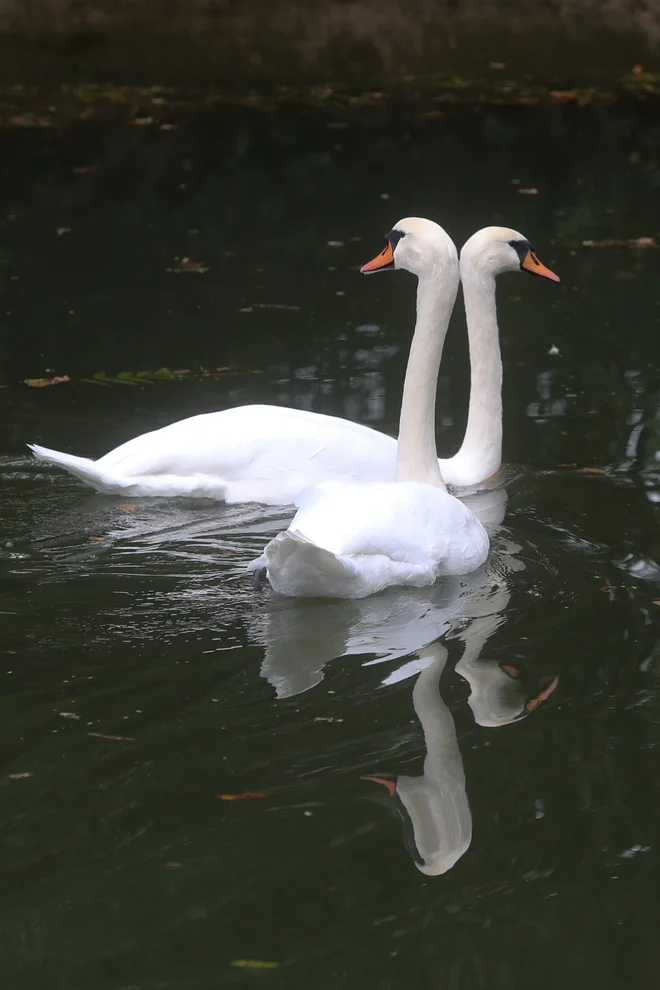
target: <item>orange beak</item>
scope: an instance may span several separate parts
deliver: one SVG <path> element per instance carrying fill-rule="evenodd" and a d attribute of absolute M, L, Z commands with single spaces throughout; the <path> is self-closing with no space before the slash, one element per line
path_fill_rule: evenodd
<path fill-rule="evenodd" d="M 384 785 L 388 791 L 391 797 L 396 791 L 396 784 L 394 781 L 388 780 L 384 778 L 373 776 L 363 776 L 361 779 L 375 782 Z"/>
<path fill-rule="evenodd" d="M 559 679 L 557 675 L 555 677 L 549 686 L 535 698 L 529 701 L 525 707 L 526 707 L 529 712 L 533 711 L 549 697 L 557 687 Z"/>
<path fill-rule="evenodd" d="M 388 241 L 382 252 L 375 258 L 361 267 L 360 271 L 364 274 L 369 274 L 383 270 L 390 270 L 394 268 L 394 254 L 392 246 Z"/>
<path fill-rule="evenodd" d="M 521 269 L 531 273 L 551 280 L 556 282 L 560 281 L 559 277 L 541 263 L 535 253 L 530 249 L 521 264 Z"/>

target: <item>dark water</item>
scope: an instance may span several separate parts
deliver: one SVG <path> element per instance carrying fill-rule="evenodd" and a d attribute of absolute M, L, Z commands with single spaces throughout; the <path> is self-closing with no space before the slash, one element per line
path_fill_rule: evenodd
<path fill-rule="evenodd" d="M 2 864 L 0 950 L 4 986 L 110 990 L 244 986 L 466 990 L 541 987 L 639 987 L 653 985 L 658 924 L 660 741 L 659 591 L 658 251 L 556 246 L 585 239 L 658 237 L 659 125 L 655 108 L 458 110 L 439 119 L 360 121 L 289 114 L 242 116 L 170 132 L 133 128 L 8 132 L 0 136 L 2 324 L 0 331 L 0 531 Z M 366 281 L 355 274 L 396 220 L 412 213 L 439 219 L 459 243 L 485 223 L 503 223 L 521 230 L 562 279 L 560 287 L 509 274 L 501 279 L 499 298 L 505 373 L 505 473 L 492 494 L 474 507 L 491 522 L 493 551 L 485 572 L 457 585 L 390 593 L 357 603 L 288 602 L 246 584 L 240 570 L 288 514 L 190 501 L 142 500 L 133 511 L 24 456 L 27 440 L 95 456 L 131 436 L 195 412 L 263 400 L 342 414 L 394 433 L 413 312 L 413 284 L 403 274 Z M 457 312 L 443 364 L 437 416 L 442 453 L 452 453 L 462 436 L 469 378 L 462 315 Z M 85 382 L 95 374 L 201 367 L 236 372 L 143 386 Z M 33 390 L 22 378 L 71 375 L 71 383 Z M 209 272 L 167 273 L 181 256 L 205 262 Z M 427 876 L 416 867 L 424 856 L 447 872 Z M 267 794 L 267 798 L 228 802 L 218 794 Z M 365 775 L 398 781 L 395 797 Z"/>

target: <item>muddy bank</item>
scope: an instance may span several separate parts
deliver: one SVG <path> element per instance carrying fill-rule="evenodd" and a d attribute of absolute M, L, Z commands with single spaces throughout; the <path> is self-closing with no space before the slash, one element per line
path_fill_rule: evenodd
<path fill-rule="evenodd" d="M 408 77 L 448 72 L 476 73 L 494 63 L 505 63 L 511 75 L 567 79 L 576 82 L 617 77 L 639 62 L 651 70 L 660 67 L 660 0 L 545 0 L 380 0 L 332 0 L 324 3 L 296 0 L 274 3 L 263 0 L 147 0 L 118 3 L 114 0 L 34 0 L 29 5 L 17 0 L 0 0 L 0 76 L 3 80 L 40 81 L 51 79 L 115 80 L 141 82 L 213 81 L 238 88 L 274 83 L 306 84 L 321 81 L 382 88 Z"/>

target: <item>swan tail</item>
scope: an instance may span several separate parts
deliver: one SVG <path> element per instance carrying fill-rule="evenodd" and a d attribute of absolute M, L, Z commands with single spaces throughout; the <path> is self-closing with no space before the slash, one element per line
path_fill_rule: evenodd
<path fill-rule="evenodd" d="M 292 597 L 329 597 L 333 598 L 360 597 L 370 592 L 362 587 L 360 571 L 357 561 L 349 556 L 335 554 L 316 545 L 297 532 L 287 531 L 281 533 L 268 544 L 264 553 L 255 566 L 265 566 L 270 584 L 277 593 Z"/>
<path fill-rule="evenodd" d="M 107 479 L 91 459 L 53 450 L 36 444 L 28 444 L 29 449 L 38 460 L 52 463 L 64 469 L 77 478 L 99 491 L 107 491 L 110 486 Z"/>

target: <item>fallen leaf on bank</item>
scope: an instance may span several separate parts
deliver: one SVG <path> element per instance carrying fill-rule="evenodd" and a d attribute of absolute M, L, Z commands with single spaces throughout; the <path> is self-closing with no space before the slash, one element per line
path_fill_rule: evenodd
<path fill-rule="evenodd" d="M 536 187 L 524 188 L 521 187 L 517 190 L 519 194 L 524 195 L 530 196 L 539 194 L 539 190 Z"/>
<path fill-rule="evenodd" d="M 139 511 L 140 506 L 133 504 L 122 504 L 117 506 L 117 509 L 120 511 L 132 512 Z"/>
<path fill-rule="evenodd" d="M 57 236 L 61 236 L 63 235 L 71 232 L 71 228 L 69 227 L 62 226 L 56 228 L 56 232 Z"/>
<path fill-rule="evenodd" d="M 13 773 L 8 775 L 9 778 L 14 780 L 27 778 L 32 776 L 33 774 L 29 772 L 21 772 L 19 773 Z"/>
<path fill-rule="evenodd" d="M 241 793 L 226 793 L 218 795 L 218 799 L 225 801 L 258 800 L 263 800 L 269 797 L 268 793 L 260 792 L 245 792 Z"/>
<path fill-rule="evenodd" d="M 43 115 L 39 115 L 31 113 L 20 114 L 9 117 L 7 123 L 12 126 L 37 127 L 48 127 L 52 126 L 52 118 Z"/>
<path fill-rule="evenodd" d="M 30 387 L 36 388 L 40 388 L 55 385 L 62 383 L 70 382 L 71 380 L 70 376 L 66 375 L 64 376 L 58 376 L 48 379 L 24 379 L 25 383 Z"/>
<path fill-rule="evenodd" d="M 96 732 L 89 732 L 87 736 L 93 737 L 117 741 L 127 741 L 136 742 L 136 739 L 133 737 L 129 737 L 125 736 L 108 734 Z"/>
<path fill-rule="evenodd" d="M 89 174 L 94 172 L 97 170 L 97 166 L 76 166 L 78 167 L 73 167 L 71 171 L 75 174 L 81 175 L 82 174 Z"/>
<path fill-rule="evenodd" d="M 239 959 L 231 961 L 230 965 L 241 968 L 270 969 L 278 968 L 279 963 L 274 961 L 258 960 L 246 960 Z"/>

